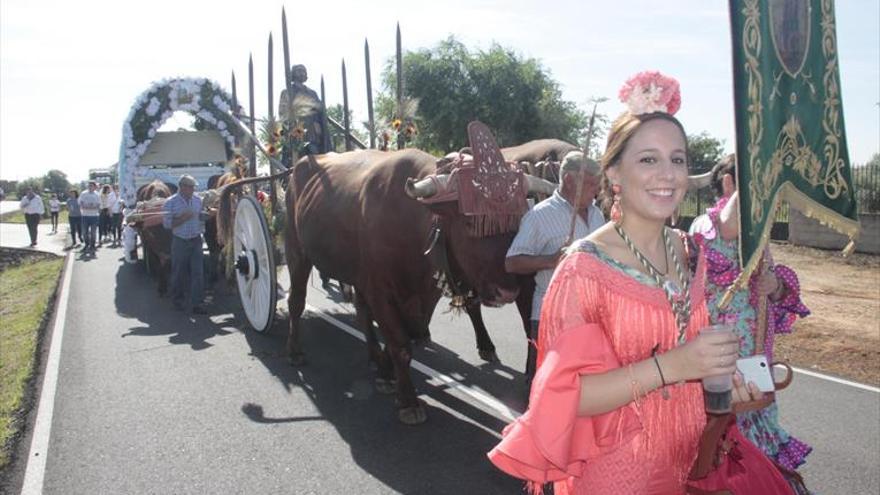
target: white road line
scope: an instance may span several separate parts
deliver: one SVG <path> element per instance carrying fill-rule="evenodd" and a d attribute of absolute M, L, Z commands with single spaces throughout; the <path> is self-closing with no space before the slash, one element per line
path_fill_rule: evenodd
<path fill-rule="evenodd" d="M 510 408 L 493 397 L 481 391 L 472 388 L 416 360 L 411 360 L 411 367 L 431 378 L 438 380 L 450 388 L 455 389 L 495 411 L 500 415 L 500 419 L 511 421 L 519 417 L 522 413 Z M 366 340 L 362 333 L 349 325 L 326 314 L 318 308 L 307 304 L 306 309 L 312 313 L 344 331 L 350 335 L 362 341 Z"/>
<path fill-rule="evenodd" d="M 813 377 L 849 386 L 876 393 L 880 393 L 880 388 L 831 376 L 799 368 L 792 367 L 793 371 Z"/>
<path fill-rule="evenodd" d="M 45 473 L 55 400 L 63 335 L 64 331 L 74 257 L 68 253 L 65 265 L 64 275 L 54 322 L 51 339 L 51 344 L 45 369 L 45 374 L 35 423 L 33 436 L 28 458 L 21 495 L 38 495 L 42 493 Z"/>

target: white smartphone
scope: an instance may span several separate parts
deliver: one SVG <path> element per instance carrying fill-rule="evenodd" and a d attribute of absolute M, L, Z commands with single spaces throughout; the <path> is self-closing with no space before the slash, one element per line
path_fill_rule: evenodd
<path fill-rule="evenodd" d="M 761 392 L 773 392 L 775 388 L 772 372 L 765 356 L 763 354 L 737 359 L 737 368 L 743 378 L 745 383 L 753 382 Z"/>

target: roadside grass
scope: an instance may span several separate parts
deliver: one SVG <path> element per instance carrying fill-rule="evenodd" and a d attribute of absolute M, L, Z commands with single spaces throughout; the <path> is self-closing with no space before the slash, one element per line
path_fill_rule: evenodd
<path fill-rule="evenodd" d="M 24 224 L 25 222 L 24 213 L 20 210 L 15 210 L 17 211 L 10 212 L 0 215 L 0 223 L 9 223 Z M 68 224 L 68 211 L 64 208 L 62 208 L 59 214 L 59 218 L 58 222 L 60 226 Z M 42 218 L 40 223 L 51 223 L 48 214 Z"/>
<path fill-rule="evenodd" d="M 0 360 L 0 472 L 10 463 L 10 456 L 13 450 L 13 441 L 21 427 L 23 402 L 30 380 L 34 373 L 37 347 L 40 337 L 40 333 L 48 318 L 47 310 L 54 295 L 64 260 L 60 258 L 25 262 L 20 265 L 8 268 L 0 273 Z"/>

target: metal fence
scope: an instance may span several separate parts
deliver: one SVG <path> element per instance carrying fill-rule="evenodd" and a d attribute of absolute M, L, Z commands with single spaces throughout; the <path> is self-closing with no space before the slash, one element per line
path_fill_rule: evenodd
<path fill-rule="evenodd" d="M 880 213 L 880 166 L 861 166 L 852 168 L 852 179 L 855 186 L 855 194 L 859 213 Z"/>
<path fill-rule="evenodd" d="M 855 189 L 855 197 L 859 213 L 880 213 L 880 167 L 874 166 L 861 166 L 852 168 L 852 179 Z M 715 203 L 714 193 L 709 187 L 696 191 L 692 190 L 687 193 L 680 206 L 680 217 L 685 218 L 693 218 L 704 213 L 706 209 Z M 780 223 L 787 223 L 789 219 L 789 209 L 788 204 L 783 204 L 776 215 L 775 222 Z"/>

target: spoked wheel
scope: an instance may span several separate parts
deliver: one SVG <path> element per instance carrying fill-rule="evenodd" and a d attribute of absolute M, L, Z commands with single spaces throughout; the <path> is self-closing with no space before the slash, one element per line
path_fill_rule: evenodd
<path fill-rule="evenodd" d="M 254 197 L 245 195 L 240 198 L 237 204 L 234 226 L 235 267 L 238 290 L 245 313 L 251 327 L 258 332 L 263 332 L 270 328 L 274 320 L 277 297 L 276 288 L 276 271 L 269 229 L 261 207 Z"/>

